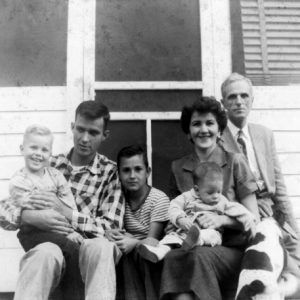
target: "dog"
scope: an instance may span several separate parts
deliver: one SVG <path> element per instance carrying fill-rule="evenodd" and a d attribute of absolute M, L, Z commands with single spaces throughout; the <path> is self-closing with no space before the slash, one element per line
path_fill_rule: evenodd
<path fill-rule="evenodd" d="M 284 267 L 286 258 L 286 252 L 283 247 L 282 242 L 282 234 L 277 222 L 272 218 L 266 218 L 257 224 L 256 230 L 258 231 L 245 252 L 242 262 L 241 271 L 239 278 L 238 288 L 235 299 L 238 300 L 282 300 L 284 297 L 280 290 L 278 282 Z"/>

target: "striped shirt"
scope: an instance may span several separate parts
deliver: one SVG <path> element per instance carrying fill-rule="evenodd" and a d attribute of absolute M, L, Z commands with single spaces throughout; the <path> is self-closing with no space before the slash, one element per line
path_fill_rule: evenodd
<path fill-rule="evenodd" d="M 137 239 L 142 239 L 146 238 L 148 233 L 150 229 L 150 224 L 153 222 L 164 222 L 168 220 L 168 210 L 170 202 L 166 194 L 159 190 L 151 186 L 151 189 L 143 205 L 137 210 L 133 211 L 130 206 L 126 201 L 125 206 L 125 216 L 124 221 L 125 225 L 125 229 L 130 233 Z"/>
<path fill-rule="evenodd" d="M 105 229 L 122 228 L 125 209 L 124 200 L 121 191 L 120 182 L 118 176 L 116 164 L 104 156 L 97 153 L 94 159 L 90 164 L 79 169 L 73 167 L 70 161 L 72 150 L 67 155 L 61 154 L 50 158 L 50 165 L 61 171 L 68 182 L 75 199 L 78 211 L 73 211 L 72 222 L 72 226 L 80 231 L 92 234 L 92 236 L 103 236 Z M 20 226 L 20 219 L 21 209 L 13 206 L 9 198 L 1 202 L 0 207 L 1 216 L 0 224 L 7 229 L 14 229 Z"/>

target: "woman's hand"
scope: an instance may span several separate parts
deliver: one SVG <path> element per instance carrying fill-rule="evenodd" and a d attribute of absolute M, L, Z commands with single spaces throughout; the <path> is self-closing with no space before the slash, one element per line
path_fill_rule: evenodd
<path fill-rule="evenodd" d="M 186 217 L 184 217 L 177 220 L 177 222 L 178 226 L 185 231 L 190 231 L 188 230 L 192 227 L 193 223 L 192 220 Z"/>
<path fill-rule="evenodd" d="M 218 229 L 224 226 L 224 216 L 209 212 L 203 212 L 203 214 L 198 217 L 197 220 L 197 221 L 201 228 L 208 229 Z"/>
<path fill-rule="evenodd" d="M 123 253 L 127 254 L 131 252 L 136 246 L 139 242 L 140 241 L 135 238 L 134 238 L 123 235 L 123 237 L 117 238 L 117 240 L 115 242 L 116 244 Z"/>

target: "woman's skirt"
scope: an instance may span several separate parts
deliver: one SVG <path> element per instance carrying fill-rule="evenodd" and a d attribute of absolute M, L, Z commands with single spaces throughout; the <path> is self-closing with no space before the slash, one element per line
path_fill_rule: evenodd
<path fill-rule="evenodd" d="M 189 293 L 193 293 L 197 300 L 219 300 L 226 299 L 228 295 L 234 295 L 236 288 L 243 253 L 240 249 L 221 246 L 212 247 L 198 246 L 188 251 L 179 248 L 169 252 L 165 258 L 162 275 L 161 284 L 160 299 L 170 299 L 172 294 Z"/>

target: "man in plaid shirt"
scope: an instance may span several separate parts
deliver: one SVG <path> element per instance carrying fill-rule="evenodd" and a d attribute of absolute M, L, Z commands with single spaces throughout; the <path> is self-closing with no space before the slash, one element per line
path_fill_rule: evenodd
<path fill-rule="evenodd" d="M 65 299 L 82 299 L 83 289 L 82 279 L 85 284 L 85 299 L 115 299 L 116 289 L 115 264 L 122 254 L 115 244 L 109 241 L 104 237 L 106 231 L 123 228 L 124 204 L 116 164 L 97 152 L 101 144 L 108 136 L 107 124 L 109 120 L 109 112 L 107 107 L 95 101 L 85 101 L 80 104 L 76 110 L 75 121 L 72 126 L 74 146 L 68 154 L 51 157 L 51 166 L 56 168 L 62 172 L 69 183 L 77 205 L 78 211 L 74 211 L 63 204 L 52 195 L 42 192 L 31 196 L 32 204 L 41 210 L 22 210 L 15 208 L 7 200 L 2 207 L 2 217 L 6 222 L 7 228 L 20 227 L 20 233 L 33 247 L 22 257 L 20 273 L 15 293 L 15 300 L 48 299 L 50 292 L 60 284 Z M 44 243 L 34 246 L 34 237 L 21 231 L 27 225 L 34 226 L 41 230 L 55 232 L 66 236 L 74 227 L 87 239 L 75 250 L 74 245 L 62 249 L 53 243 Z"/>

